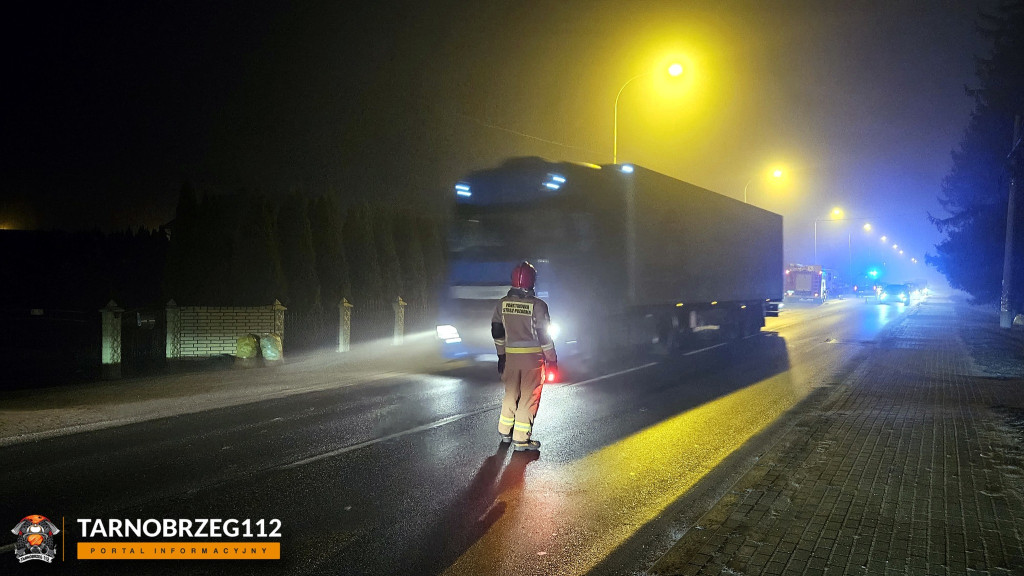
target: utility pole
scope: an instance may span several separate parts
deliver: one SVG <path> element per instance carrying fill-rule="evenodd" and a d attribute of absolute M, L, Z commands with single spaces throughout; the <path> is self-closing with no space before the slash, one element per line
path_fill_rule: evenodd
<path fill-rule="evenodd" d="M 1021 116 L 1017 115 L 1015 119 L 1013 143 L 1011 150 L 1008 156 L 1010 176 L 1004 256 L 1004 265 L 1002 281 L 1000 305 L 1000 328 L 1012 328 L 1013 312 L 1010 301 L 1013 285 L 1014 222 L 1015 218 L 1017 185 L 1018 152 L 1020 148 L 1021 134 Z"/>

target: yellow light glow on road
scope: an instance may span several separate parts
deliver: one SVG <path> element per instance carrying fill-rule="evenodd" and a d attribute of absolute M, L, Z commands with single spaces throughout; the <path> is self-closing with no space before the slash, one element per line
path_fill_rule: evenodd
<path fill-rule="evenodd" d="M 539 484 L 528 467 L 525 485 L 512 486 L 498 497 L 492 508 L 503 512 L 490 528 L 443 573 L 455 575 L 516 573 L 529 574 L 551 573 L 552 562 L 560 575 L 586 573 L 684 494 L 739 447 L 811 392 L 795 383 L 790 372 L 784 372 L 648 427 L 579 460 L 563 464 L 538 462 L 545 483 Z"/>

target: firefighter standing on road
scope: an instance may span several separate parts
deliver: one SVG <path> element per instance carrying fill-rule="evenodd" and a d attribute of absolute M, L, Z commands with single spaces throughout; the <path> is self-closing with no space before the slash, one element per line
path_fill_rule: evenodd
<path fill-rule="evenodd" d="M 506 296 L 499 301 L 492 318 L 491 330 L 498 356 L 498 370 L 506 387 L 498 427 L 502 442 L 512 442 L 515 451 L 539 450 L 540 442 L 531 439 L 533 425 L 538 409 L 546 370 L 556 372 L 557 360 L 554 344 L 548 332 L 550 320 L 547 304 L 535 296 L 536 269 L 525 261 L 515 267 L 512 273 L 512 287 Z"/>

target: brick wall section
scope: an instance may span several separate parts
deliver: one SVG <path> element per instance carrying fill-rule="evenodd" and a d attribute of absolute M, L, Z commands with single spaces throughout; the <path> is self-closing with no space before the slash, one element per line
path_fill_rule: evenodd
<path fill-rule="evenodd" d="M 283 336 L 283 315 L 284 307 L 276 302 L 272 305 L 257 307 L 218 307 L 190 306 L 180 307 L 180 357 L 202 357 L 236 353 L 237 339 L 249 333 L 259 334 L 277 332 Z"/>

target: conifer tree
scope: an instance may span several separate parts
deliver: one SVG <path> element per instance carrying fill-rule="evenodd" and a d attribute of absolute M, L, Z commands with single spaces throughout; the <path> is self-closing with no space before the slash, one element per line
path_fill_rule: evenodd
<path fill-rule="evenodd" d="M 233 257 L 231 263 L 234 290 L 230 303 L 236 305 L 266 305 L 282 297 L 285 291 L 283 275 L 277 245 L 274 214 L 266 198 L 260 195 L 254 195 L 241 202 L 242 217 L 233 239 Z"/>
<path fill-rule="evenodd" d="M 286 197 L 279 210 L 277 224 L 277 238 L 282 268 L 287 289 L 286 306 L 297 313 L 307 313 L 320 307 L 320 283 L 317 275 L 311 228 L 308 217 L 308 201 L 300 194 L 294 193 Z"/>
<path fill-rule="evenodd" d="M 321 288 L 321 296 L 325 309 L 329 309 L 339 303 L 343 297 L 352 298 L 350 282 L 342 230 L 342 214 L 334 200 L 328 196 L 322 196 L 310 205 L 310 218 L 316 267 Z"/>
<path fill-rule="evenodd" d="M 381 279 L 381 268 L 374 239 L 374 230 L 371 207 L 364 202 L 348 209 L 343 228 L 343 236 L 352 285 L 352 299 L 357 304 L 373 300 L 382 298 L 383 286 Z"/>
<path fill-rule="evenodd" d="M 982 32 L 993 42 L 990 57 L 979 61 L 978 71 L 979 87 L 968 92 L 975 98 L 975 107 L 961 143 L 952 155 L 953 168 L 943 181 L 939 201 L 949 216 L 930 218 L 946 237 L 936 248 L 938 254 L 927 256 L 927 261 L 944 274 L 952 287 L 965 290 L 979 303 L 998 301 L 1001 288 L 1010 174 L 1015 174 L 1019 182 L 1024 174 L 1021 161 L 1024 151 L 1019 144 L 1013 158 L 1006 159 L 1013 146 L 1013 129 L 1015 116 L 1024 115 L 1024 0 L 1001 2 L 994 14 L 982 14 Z M 1024 291 L 1024 249 L 1024 227 L 1021 223 L 1022 202 L 1018 201 L 1018 213 L 1014 215 L 1016 238 L 1014 292 L 1010 300 L 1020 305 Z"/>
<path fill-rule="evenodd" d="M 401 263 L 395 241 L 395 212 L 390 206 L 380 205 L 373 209 L 375 241 L 381 269 L 381 294 L 386 302 L 392 302 L 404 292 Z"/>

